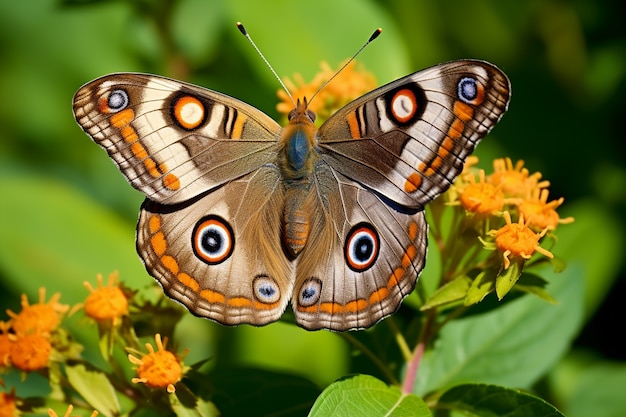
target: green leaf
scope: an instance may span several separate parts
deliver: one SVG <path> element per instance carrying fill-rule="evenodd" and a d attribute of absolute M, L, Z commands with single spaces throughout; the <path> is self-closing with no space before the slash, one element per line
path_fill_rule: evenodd
<path fill-rule="evenodd" d="M 493 291 L 495 276 L 498 271 L 494 268 L 490 268 L 480 272 L 473 281 L 466 295 L 464 302 L 465 306 L 476 304 L 483 300 L 487 295 Z"/>
<path fill-rule="evenodd" d="M 537 296 L 542 299 L 550 303 L 554 304 L 558 304 L 558 300 L 557 300 L 545 290 L 546 284 L 547 286 L 547 281 L 537 275 L 530 273 L 524 272 L 516 284 L 515 289 L 521 291 Z M 554 272 L 563 272 L 561 270 Z"/>
<path fill-rule="evenodd" d="M 398 387 L 390 386 L 379 380 L 369 375 L 356 375 L 336 382 L 327 387 L 318 398 L 309 414 L 310 417 L 327 416 L 408 416 L 423 417 L 432 416 L 431 412 L 422 399 L 415 395 L 402 393 Z"/>
<path fill-rule="evenodd" d="M 601 360 L 586 353 L 577 352 L 568 356 L 550 376 L 549 383 L 553 393 L 557 399 L 563 410 L 568 417 L 622 417 L 626 408 L 626 397 L 623 392 L 626 385 L 626 363 Z"/>
<path fill-rule="evenodd" d="M 470 278 L 466 276 L 460 277 L 446 284 L 437 290 L 427 301 L 421 308 L 422 312 L 428 309 L 461 300 L 466 296 L 472 282 Z"/>
<path fill-rule="evenodd" d="M 191 405 L 184 401 L 180 398 L 181 394 L 185 396 L 193 395 L 190 391 L 182 392 L 184 387 L 180 386 L 179 388 L 177 385 L 177 389 L 174 395 L 170 395 L 168 396 L 171 406 L 177 417 L 216 417 L 220 415 L 220 412 L 212 402 L 204 400 L 200 398 L 193 398 Z"/>
<path fill-rule="evenodd" d="M 104 415 L 120 415 L 120 405 L 114 389 L 110 382 L 105 374 L 99 371 L 91 369 L 87 369 L 83 363 L 71 366 L 66 366 L 66 371 L 69 382 L 78 393 L 95 409 Z"/>
<path fill-rule="evenodd" d="M 562 413 L 553 406 L 540 398 L 521 391 L 492 385 L 468 384 L 454 387 L 445 392 L 439 399 L 435 409 L 460 411 L 464 416 L 489 417 L 499 417 L 503 416 L 510 417 L 563 417 Z"/>
<path fill-rule="evenodd" d="M 509 267 L 501 271 L 496 278 L 496 293 L 499 300 L 502 300 L 506 294 L 510 291 L 517 282 L 522 272 L 525 261 L 522 257 L 516 257 L 511 260 Z"/>
<path fill-rule="evenodd" d="M 583 311 L 582 301 L 584 292 L 584 281 L 583 270 L 579 264 L 573 262 L 564 273 L 555 274 L 550 267 L 541 271 L 541 276 L 550 282 L 548 289 L 558 301 L 558 305 L 550 304 L 539 298 L 524 296 L 486 313 L 456 320 L 447 324 L 442 330 L 432 350 L 426 353 L 420 365 L 414 392 L 424 394 L 467 381 L 528 388 L 550 369 L 569 347 L 581 324 Z"/>
<path fill-rule="evenodd" d="M 619 272 L 620 267 L 623 263 L 625 244 L 624 236 L 621 232 L 623 228 L 614 214 L 596 200 L 589 199 L 574 203 L 564 204 L 562 216 L 572 216 L 576 219 L 573 224 L 559 226 L 556 232 L 558 239 L 558 243 L 555 247 L 550 249 L 556 256 L 564 259 L 569 263 L 575 260 L 584 266 L 585 288 L 585 313 L 588 318 L 605 298 Z"/>

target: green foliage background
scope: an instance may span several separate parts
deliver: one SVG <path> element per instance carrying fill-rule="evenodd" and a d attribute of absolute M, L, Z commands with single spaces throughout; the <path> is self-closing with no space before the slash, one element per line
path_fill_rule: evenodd
<path fill-rule="evenodd" d="M 477 149 L 485 167 L 494 156 L 525 160 L 528 168 L 550 180 L 552 198 L 566 197 L 561 216 L 575 215 L 576 223 L 560 228 L 556 252 L 584 277 L 584 327 L 566 355 L 558 354 L 548 375 L 528 378 L 535 390 L 570 416 L 618 416 L 626 409 L 626 354 L 619 327 L 625 315 L 621 302 L 626 293 L 624 254 L 626 184 L 625 145 L 622 121 L 626 86 L 626 40 L 618 2 L 587 0 L 535 0 L 508 3 L 495 0 L 441 1 L 261 1 L 146 0 L 125 1 L 33 0 L 26 2 L 0 1 L 0 307 L 19 310 L 19 293 L 26 292 L 33 301 L 39 286 L 46 286 L 49 293 L 61 291 L 63 303 L 79 303 L 87 295 L 82 282 L 119 269 L 122 281 L 134 288 L 146 288 L 151 282 L 134 250 L 134 226 L 142 196 L 128 185 L 110 160 L 74 123 L 71 108 L 72 95 L 84 83 L 109 72 L 130 71 L 156 73 L 186 80 L 238 97 L 275 116 L 277 82 L 233 24 L 241 20 L 281 77 L 299 73 L 310 80 L 324 59 L 334 66 L 354 52 L 377 26 L 384 32 L 359 58 L 382 84 L 431 65 L 451 59 L 478 58 L 494 62 L 510 76 L 513 91 L 510 110 L 495 130 Z M 264 328 L 227 328 L 187 315 L 176 336 L 179 345 L 191 347 L 190 362 L 213 356 L 221 368 L 248 366 L 290 372 L 307 378 L 321 388 L 354 369 L 346 342 L 328 331 L 311 333 L 281 322 Z M 553 357 L 547 342 L 536 355 Z M 95 336 L 89 329 L 81 329 L 84 343 Z M 535 334 L 549 341 L 552 328 Z M 41 388 L 34 380 L 31 392 L 17 394 L 31 395 Z M 471 381 L 481 383 L 479 373 Z"/>

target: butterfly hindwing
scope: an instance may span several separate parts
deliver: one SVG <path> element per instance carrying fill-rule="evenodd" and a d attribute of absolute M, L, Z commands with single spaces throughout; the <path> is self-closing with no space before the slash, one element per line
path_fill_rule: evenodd
<path fill-rule="evenodd" d="M 348 104 L 329 118 L 319 129 L 319 145 L 322 159 L 342 174 L 361 183 L 389 199 L 405 207 L 420 209 L 449 187 L 453 180 L 461 171 L 465 160 L 481 138 L 485 136 L 500 119 L 507 108 L 510 96 L 510 86 L 507 76 L 493 65 L 482 61 L 465 60 L 446 63 L 409 75 L 377 89 Z"/>
<path fill-rule="evenodd" d="M 369 327 L 397 310 L 401 302 L 413 289 L 424 265 L 427 242 L 427 227 L 423 211 L 402 212 L 395 209 L 384 202 L 375 194 L 322 163 L 318 166 L 315 176 L 317 186 L 315 191 L 319 197 L 319 212 L 327 214 L 318 217 L 312 227 L 309 241 L 297 260 L 295 285 L 291 302 L 299 325 L 310 330 L 324 328 L 339 331 Z"/>
<path fill-rule="evenodd" d="M 267 162 L 276 159 L 275 140 L 281 127 L 265 114 L 251 106 L 229 96 L 189 84 L 158 76 L 126 73 L 104 76 L 83 86 L 74 96 L 74 111 L 76 119 L 86 133 L 109 154 L 130 183 L 152 200 L 165 203 L 178 203 L 194 197 L 207 190 L 251 172 Z"/>
<path fill-rule="evenodd" d="M 283 256 L 280 240 L 280 217 L 283 198 L 278 172 L 272 167 L 264 167 L 256 171 L 197 198 L 179 205 L 165 205 L 147 199 L 142 206 L 137 231 L 137 248 L 150 274 L 154 276 L 169 296 L 180 302 L 196 315 L 213 319 L 228 325 L 243 323 L 261 325 L 279 319 L 289 301 L 293 284 L 291 263 Z"/>

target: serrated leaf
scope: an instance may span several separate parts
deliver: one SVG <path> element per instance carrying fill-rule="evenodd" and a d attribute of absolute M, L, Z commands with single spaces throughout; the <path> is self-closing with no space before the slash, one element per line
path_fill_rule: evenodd
<path fill-rule="evenodd" d="M 66 371 L 69 382 L 73 387 L 94 409 L 107 416 L 116 415 L 120 415 L 120 405 L 114 389 L 110 382 L 105 374 L 97 370 L 91 369 L 87 369 L 83 363 L 71 366 L 66 366 Z"/>
<path fill-rule="evenodd" d="M 454 387 L 445 392 L 440 398 L 435 409 L 454 410 L 461 412 L 464 416 L 489 417 L 563 417 L 564 415 L 556 408 L 542 399 L 521 391 L 493 385 L 475 384 L 467 384 Z"/>
<path fill-rule="evenodd" d="M 318 398 L 309 414 L 310 417 L 342 416 L 367 416 L 371 417 L 382 416 L 404 416 L 427 417 L 433 415 L 422 399 L 415 395 L 402 393 L 398 387 L 388 385 L 374 377 L 367 375 L 356 375 L 336 382 L 327 387 Z"/>
<path fill-rule="evenodd" d="M 446 284 L 437 290 L 427 301 L 421 308 L 422 311 L 463 299 L 466 295 L 472 281 L 469 277 L 463 276 L 465 277 L 460 277 Z"/>

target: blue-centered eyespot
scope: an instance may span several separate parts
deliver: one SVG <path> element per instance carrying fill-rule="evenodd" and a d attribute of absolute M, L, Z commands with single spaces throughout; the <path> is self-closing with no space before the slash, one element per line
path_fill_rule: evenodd
<path fill-rule="evenodd" d="M 321 295 L 322 285 L 321 279 L 316 278 L 312 277 L 307 279 L 306 279 L 299 289 L 298 300 L 298 304 L 303 307 L 309 307 L 315 304 L 319 301 Z"/>
<path fill-rule="evenodd" d="M 267 304 L 273 304 L 280 301 L 281 295 L 279 286 L 275 280 L 266 275 L 258 275 L 253 281 L 253 293 L 256 300 L 262 303 Z"/>
<path fill-rule="evenodd" d="M 126 108 L 129 104 L 129 98 L 128 94 L 125 90 L 119 89 L 115 89 L 110 92 L 107 99 L 107 104 L 109 112 L 115 113 L 120 111 Z"/>
<path fill-rule="evenodd" d="M 474 105 L 478 105 L 483 102 L 484 96 L 484 88 L 475 78 L 469 77 L 464 77 L 457 83 L 457 95 L 460 100 L 466 103 Z"/>
<path fill-rule="evenodd" d="M 346 240 L 344 253 L 347 266 L 352 270 L 356 272 L 364 272 L 373 266 L 379 254 L 380 242 L 378 234 L 372 225 L 367 223 L 359 223 L 350 230 Z"/>
<path fill-rule="evenodd" d="M 212 215 L 205 217 L 198 222 L 195 227 L 192 236 L 192 247 L 195 254 L 198 258 L 210 265 L 218 264 L 228 259 L 234 250 L 235 240 L 234 234 L 230 225 L 221 217 Z"/>

